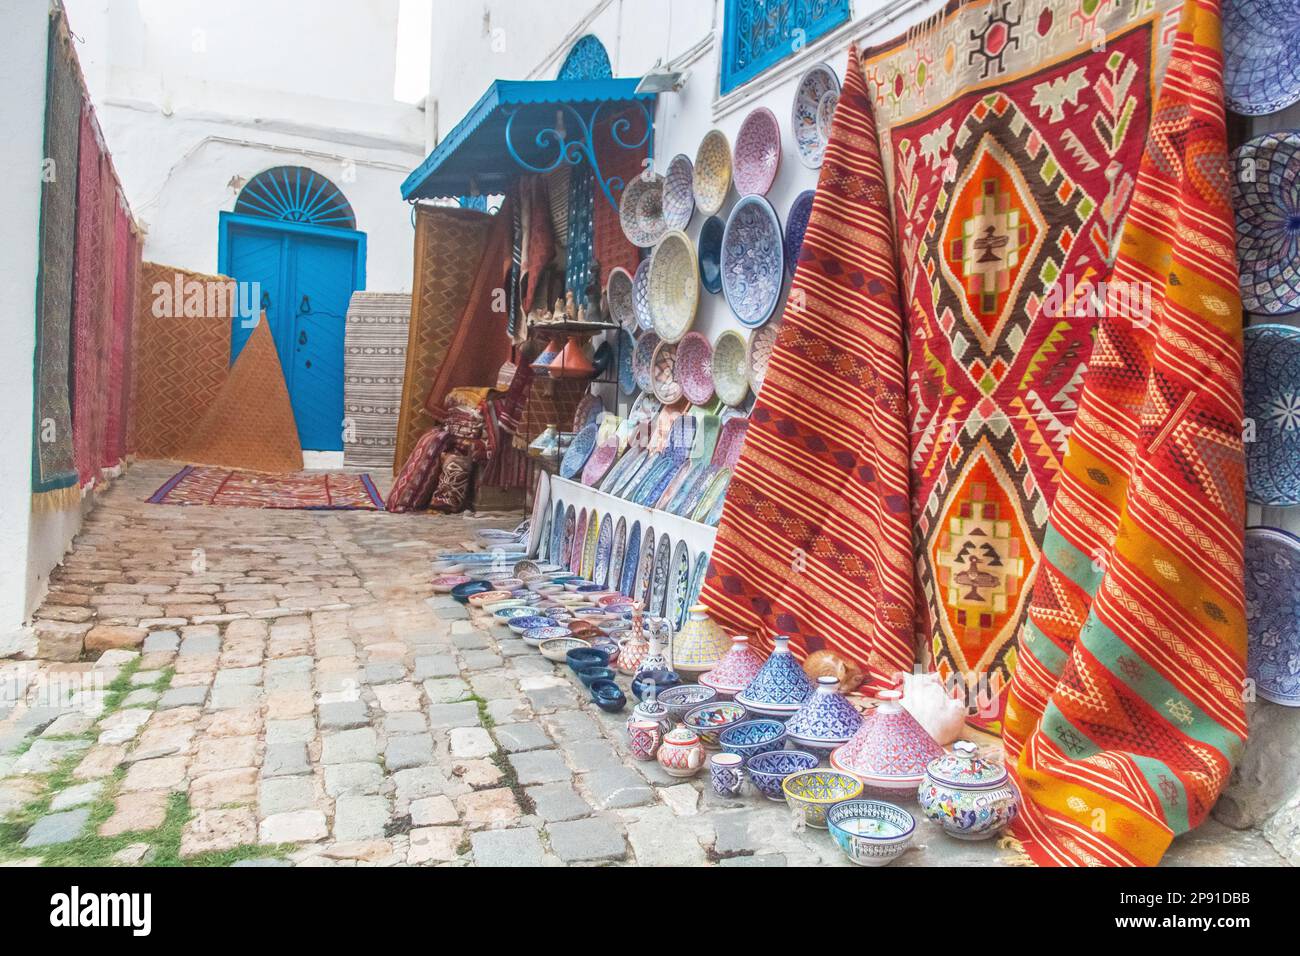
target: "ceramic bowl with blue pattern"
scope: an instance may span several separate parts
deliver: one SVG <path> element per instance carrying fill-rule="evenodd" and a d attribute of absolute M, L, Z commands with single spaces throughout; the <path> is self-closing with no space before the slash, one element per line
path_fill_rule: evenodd
<path fill-rule="evenodd" d="M 775 750 L 757 754 L 747 760 L 745 764 L 746 774 L 757 790 L 770 801 L 783 802 L 785 797 L 782 787 L 784 779 L 791 774 L 816 768 L 819 761 L 816 755 L 801 750 Z"/>
<path fill-rule="evenodd" d="M 827 828 L 826 812 L 833 806 L 847 800 L 854 800 L 862 795 L 864 786 L 861 780 L 850 774 L 834 770 L 809 769 L 788 775 L 781 784 L 786 801 L 792 812 L 801 814 L 806 825 L 823 829 Z"/>
<path fill-rule="evenodd" d="M 832 837 L 853 863 L 865 866 L 878 866 L 887 864 L 902 855 L 911 843 L 916 829 L 915 817 L 906 810 L 891 803 L 868 799 L 853 799 L 833 805 L 825 813 L 827 827 Z"/>
<path fill-rule="evenodd" d="M 782 721 L 771 719 L 759 719 L 742 722 L 721 732 L 718 738 L 722 751 L 736 754 L 747 760 L 759 754 L 782 749 L 786 736 L 785 726 Z"/>

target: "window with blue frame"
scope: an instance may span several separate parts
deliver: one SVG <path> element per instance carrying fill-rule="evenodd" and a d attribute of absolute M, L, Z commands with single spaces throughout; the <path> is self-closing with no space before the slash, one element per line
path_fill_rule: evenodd
<path fill-rule="evenodd" d="M 726 0 L 724 16 L 721 76 L 721 91 L 724 95 L 747 82 L 850 19 L 850 0 Z"/>

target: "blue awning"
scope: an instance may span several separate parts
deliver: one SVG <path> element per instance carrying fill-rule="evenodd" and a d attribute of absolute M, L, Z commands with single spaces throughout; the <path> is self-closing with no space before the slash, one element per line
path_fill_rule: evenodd
<path fill-rule="evenodd" d="M 575 164 L 585 159 L 592 167 L 602 191 L 614 203 L 612 191 L 623 184 L 605 181 L 594 159 L 593 130 L 598 120 L 615 117 L 621 107 L 640 105 L 639 120 L 614 132 L 618 143 L 626 148 L 652 147 L 652 129 L 655 94 L 635 94 L 639 77 L 584 80 L 495 81 L 449 134 L 402 183 L 402 197 L 407 200 L 460 197 L 471 194 L 472 184 L 482 194 L 501 193 L 519 174 L 547 172 L 566 162 Z M 563 137 L 557 127 L 557 113 L 563 125 Z"/>

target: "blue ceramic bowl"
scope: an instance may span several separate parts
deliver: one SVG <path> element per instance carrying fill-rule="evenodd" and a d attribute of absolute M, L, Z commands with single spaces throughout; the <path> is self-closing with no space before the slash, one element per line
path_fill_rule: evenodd
<path fill-rule="evenodd" d="M 450 593 L 454 599 L 463 604 L 467 604 L 469 596 L 479 593 L 495 589 L 490 584 L 484 581 L 470 581 L 453 587 Z"/>
<path fill-rule="evenodd" d="M 526 615 L 508 618 L 508 625 L 511 631 L 518 635 L 523 635 L 526 631 L 536 628 L 551 627 L 556 624 L 551 618 L 535 615 Z"/>
<path fill-rule="evenodd" d="M 740 705 L 730 701 L 719 701 L 691 709 L 683 718 L 683 723 L 698 736 L 705 747 L 710 750 L 719 750 L 718 734 L 745 721 L 748 716 L 747 711 Z"/>
<path fill-rule="evenodd" d="M 742 722 L 725 730 L 718 736 L 722 751 L 736 754 L 747 760 L 755 755 L 782 749 L 786 737 L 785 726 L 781 721 L 770 719 L 759 719 Z"/>
<path fill-rule="evenodd" d="M 617 676 L 615 671 L 607 667 L 599 666 L 587 666 L 577 670 L 577 675 L 580 681 L 585 685 L 589 687 L 597 680 L 614 680 Z"/>
<path fill-rule="evenodd" d="M 887 802 L 868 799 L 852 799 L 833 805 L 825 813 L 827 827 L 832 837 L 853 863 L 866 866 L 877 866 L 887 864 L 903 854 L 911 843 L 916 828 L 915 819 L 907 810 Z"/>
<path fill-rule="evenodd" d="M 783 802 L 785 798 L 782 786 L 785 777 L 792 773 L 815 768 L 818 764 L 818 757 L 810 753 L 796 750 L 776 750 L 756 754 L 745 762 L 745 771 L 757 790 L 770 800 Z"/>
<path fill-rule="evenodd" d="M 711 688 L 700 684 L 682 684 L 658 691 L 656 699 L 668 709 L 668 714 L 674 725 L 683 721 L 686 715 L 693 710 L 715 701 L 718 693 Z"/>
<path fill-rule="evenodd" d="M 500 622 L 508 621 L 516 617 L 525 616 L 537 616 L 539 612 L 536 607 L 525 604 L 514 604 L 514 605 L 495 609 L 492 613 L 493 618 Z"/>
<path fill-rule="evenodd" d="M 566 660 L 570 668 L 576 673 L 584 667 L 607 667 L 610 659 L 609 654 L 600 648 L 588 647 L 573 650 L 567 653 Z"/>
<path fill-rule="evenodd" d="M 591 694 L 594 701 L 599 708 L 610 713 L 616 713 L 621 711 L 625 708 L 627 701 L 626 697 L 616 683 L 612 680 L 595 680 L 590 686 Z"/>
<path fill-rule="evenodd" d="M 657 694 L 667 689 L 680 685 L 683 681 L 676 673 L 670 670 L 655 669 L 651 670 L 639 671 L 632 680 L 632 690 L 638 701 L 643 700 L 652 683 L 655 687 Z"/>

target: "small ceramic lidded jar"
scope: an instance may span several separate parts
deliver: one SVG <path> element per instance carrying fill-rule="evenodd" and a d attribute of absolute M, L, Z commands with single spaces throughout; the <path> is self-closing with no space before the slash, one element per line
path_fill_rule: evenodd
<path fill-rule="evenodd" d="M 918 792 L 918 800 L 925 816 L 941 825 L 950 836 L 965 840 L 982 840 L 996 835 L 1014 820 L 1018 812 L 1018 795 L 1004 767 L 978 756 L 978 747 L 970 741 L 960 740 L 954 744 L 953 752 L 930 760 Z"/>
<path fill-rule="evenodd" d="M 659 763 L 667 773 L 675 777 L 692 777 L 699 771 L 705 762 L 705 752 L 698 736 L 684 725 L 679 724 L 678 727 L 664 736 L 658 750 L 657 758 Z"/>

